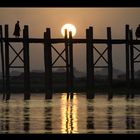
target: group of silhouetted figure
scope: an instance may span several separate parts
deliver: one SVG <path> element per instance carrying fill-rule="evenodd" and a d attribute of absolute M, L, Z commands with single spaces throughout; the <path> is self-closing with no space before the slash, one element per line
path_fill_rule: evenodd
<path fill-rule="evenodd" d="M 16 22 L 15 27 L 13 35 L 17 38 L 19 38 L 21 29 L 20 28 L 19 21 L 17 21 L 17 24 Z M 140 38 L 140 23 L 135 32 L 136 40 L 139 38 Z"/>

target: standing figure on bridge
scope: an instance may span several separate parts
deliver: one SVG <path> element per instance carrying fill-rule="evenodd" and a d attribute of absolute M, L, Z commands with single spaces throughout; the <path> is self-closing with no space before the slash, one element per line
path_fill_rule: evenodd
<path fill-rule="evenodd" d="M 135 32 L 136 37 L 136 41 L 139 37 L 140 39 L 140 23 Z"/>
<path fill-rule="evenodd" d="M 17 24 L 16 22 L 15 27 L 13 35 L 15 35 L 16 38 L 19 38 L 21 29 L 20 30 L 19 21 L 17 21 Z"/>

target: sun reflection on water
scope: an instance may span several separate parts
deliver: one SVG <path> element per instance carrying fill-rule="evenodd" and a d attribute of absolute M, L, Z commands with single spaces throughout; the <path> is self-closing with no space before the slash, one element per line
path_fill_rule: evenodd
<path fill-rule="evenodd" d="M 61 97 L 61 119 L 62 117 L 61 122 L 62 120 L 61 125 L 61 132 L 64 133 L 76 133 L 78 132 L 78 128 L 77 113 L 77 103 L 78 105 L 77 95 L 74 93 L 73 99 L 68 98 L 67 100 L 67 93 L 64 93 Z"/>

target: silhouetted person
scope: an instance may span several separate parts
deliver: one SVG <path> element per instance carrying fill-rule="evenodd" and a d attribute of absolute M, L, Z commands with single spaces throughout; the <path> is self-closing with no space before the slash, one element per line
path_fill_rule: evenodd
<path fill-rule="evenodd" d="M 20 30 L 19 21 L 17 21 L 17 23 L 15 25 L 15 29 L 13 35 L 15 35 L 16 38 L 19 38 L 21 29 Z"/>
<path fill-rule="evenodd" d="M 136 30 L 135 35 L 136 35 L 136 39 L 140 38 L 140 23 Z"/>

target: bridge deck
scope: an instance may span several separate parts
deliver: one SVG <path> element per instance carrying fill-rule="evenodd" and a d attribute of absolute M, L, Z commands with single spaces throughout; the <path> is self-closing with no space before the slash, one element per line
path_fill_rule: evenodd
<path fill-rule="evenodd" d="M 42 38 L 29 38 L 29 43 L 44 43 L 44 39 Z M 55 39 L 50 39 L 50 42 L 54 44 L 57 43 L 65 43 L 66 40 L 62 38 L 53 38 Z M 107 44 L 108 42 L 108 40 L 106 39 L 93 39 L 93 41 L 92 39 L 93 43 L 100 44 Z M 126 43 L 126 39 L 112 39 L 111 42 L 113 44 L 124 44 Z M 11 42 L 15 43 L 18 42 L 23 42 L 23 38 L 8 38 L 8 41 Z M 71 42 L 74 43 L 86 43 L 87 41 L 87 39 L 72 39 Z M 132 40 L 132 44 L 136 45 L 140 44 L 140 40 Z M 5 41 L 5 38 L 2 39 Z"/>

